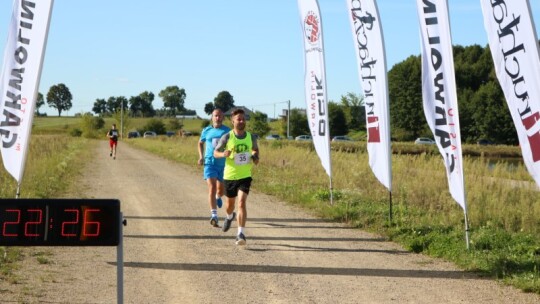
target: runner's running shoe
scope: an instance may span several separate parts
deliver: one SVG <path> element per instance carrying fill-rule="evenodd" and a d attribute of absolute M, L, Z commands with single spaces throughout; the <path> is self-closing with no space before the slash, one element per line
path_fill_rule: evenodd
<path fill-rule="evenodd" d="M 218 217 L 216 216 L 212 216 L 210 220 L 210 224 L 214 227 L 219 227 L 218 222 Z"/>
<path fill-rule="evenodd" d="M 246 238 L 244 234 L 242 233 L 241 233 L 237 236 L 236 241 L 236 245 L 240 245 L 241 246 L 246 245 Z"/>
<path fill-rule="evenodd" d="M 216 204 L 218 208 L 221 208 L 223 204 L 222 198 L 221 197 L 217 197 L 216 200 Z"/>
<path fill-rule="evenodd" d="M 231 224 L 235 218 L 236 217 L 236 213 L 234 212 L 233 211 L 233 215 L 231 219 L 229 219 L 225 218 L 225 219 L 223 227 L 223 232 L 227 232 L 230 228 Z"/>

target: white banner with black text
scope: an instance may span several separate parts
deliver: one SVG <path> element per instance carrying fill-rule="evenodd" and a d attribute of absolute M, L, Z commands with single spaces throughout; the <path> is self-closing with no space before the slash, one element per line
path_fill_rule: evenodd
<path fill-rule="evenodd" d="M 20 186 L 27 154 L 35 106 L 37 98 L 44 55 L 53 4 L 53 0 L 32 1 L 28 0 L 14 0 L 12 17 L 9 29 L 0 78 L 0 90 L 2 99 L 0 101 L 0 125 L 1 151 L 4 167 L 17 181 Z"/>
<path fill-rule="evenodd" d="M 481 0 L 484 23 L 497 77 L 502 89 L 516 129 L 525 165 L 538 186 L 540 186 L 540 60 L 537 36 L 528 0 L 499 1 Z"/>
<path fill-rule="evenodd" d="M 324 55 L 322 25 L 319 7 L 317 0 L 298 0 L 301 21 L 305 60 L 305 96 L 307 112 L 307 118 L 314 145 L 323 167 L 328 175 L 331 176 L 330 141 L 326 81 Z"/>
<path fill-rule="evenodd" d="M 386 60 L 383 34 L 379 12 L 375 0 L 346 0 L 348 8 L 350 21 L 357 60 L 359 77 L 364 97 L 364 103 L 366 116 L 367 138 L 367 148 L 369 156 L 369 164 L 378 180 L 391 191 L 392 189 L 390 131 L 389 103 Z"/>
<path fill-rule="evenodd" d="M 434 136 L 436 143 L 444 161 L 451 195 L 466 213 L 466 203 L 459 118 L 452 46 L 447 0 L 417 0 L 417 8 L 420 26 L 422 65 L 422 88 L 424 112 L 429 126 Z"/>

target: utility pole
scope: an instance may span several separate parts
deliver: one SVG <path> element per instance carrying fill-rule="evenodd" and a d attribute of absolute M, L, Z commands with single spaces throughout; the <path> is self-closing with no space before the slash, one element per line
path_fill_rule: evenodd
<path fill-rule="evenodd" d="M 288 103 L 287 118 L 287 139 L 289 139 L 290 133 L 290 100 L 288 100 L 287 103 Z"/>
<path fill-rule="evenodd" d="M 122 140 L 123 138 L 123 115 L 124 117 L 123 113 L 124 103 L 123 105 L 123 100 L 121 100 L 121 117 L 120 136 Z"/>

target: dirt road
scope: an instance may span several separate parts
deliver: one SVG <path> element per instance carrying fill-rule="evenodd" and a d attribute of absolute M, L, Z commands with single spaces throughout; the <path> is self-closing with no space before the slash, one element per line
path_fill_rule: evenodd
<path fill-rule="evenodd" d="M 201 172 L 128 147 L 125 143 L 120 145 L 116 161 L 109 158 L 105 141 L 96 150 L 96 159 L 89 164 L 85 176 L 79 181 L 85 187 L 82 196 L 94 198 L 117 198 L 121 200 L 123 213 L 129 224 L 124 228 L 124 303 L 418 303 L 540 303 L 540 297 L 522 292 L 460 271 L 448 263 L 405 251 L 396 244 L 384 241 L 381 237 L 323 221 L 273 198 L 253 191 L 248 200 L 247 248 L 243 250 L 235 246 L 236 222 L 227 234 L 210 226 L 205 184 Z M 20 283 L 1 287 L 1 303 L 117 303 L 116 247 L 78 247 L 54 248 L 31 248 L 34 255 L 45 255 L 45 262 L 30 258 L 18 272 Z M 219 212 L 221 220 L 225 212 L 221 208 Z"/>

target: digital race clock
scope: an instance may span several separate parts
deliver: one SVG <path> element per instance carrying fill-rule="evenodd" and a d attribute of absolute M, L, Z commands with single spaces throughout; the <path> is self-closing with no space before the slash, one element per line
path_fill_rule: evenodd
<path fill-rule="evenodd" d="M 0 246 L 118 246 L 120 238 L 119 234 L 121 221 L 120 214 L 120 201 L 115 199 L 0 199 Z"/>

